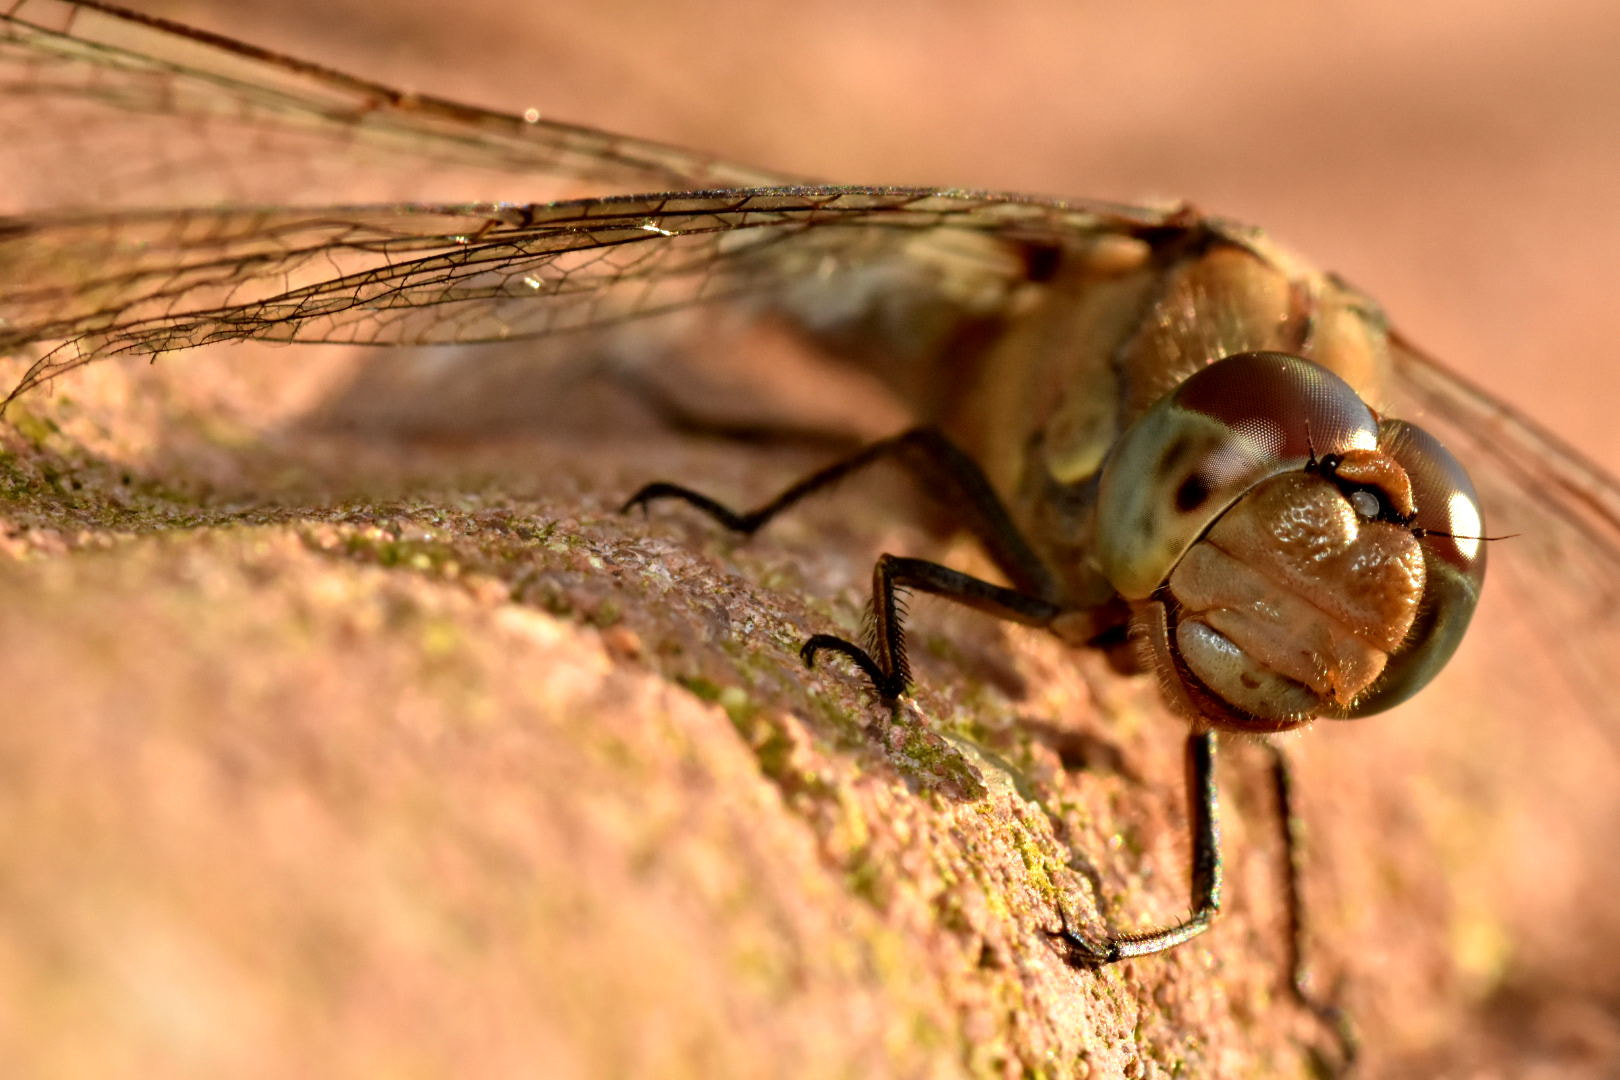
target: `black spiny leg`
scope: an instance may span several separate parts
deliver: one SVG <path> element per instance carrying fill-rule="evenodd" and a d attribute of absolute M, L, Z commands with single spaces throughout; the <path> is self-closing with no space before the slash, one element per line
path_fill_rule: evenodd
<path fill-rule="evenodd" d="M 1033 626 L 1046 626 L 1059 616 L 1069 614 L 1057 601 L 1053 577 L 1018 531 L 980 469 L 962 452 L 934 429 L 918 429 L 883 441 L 809 476 L 754 512 L 739 514 L 692 490 L 668 483 L 650 484 L 627 502 L 625 509 L 663 498 L 680 498 L 736 531 L 750 534 L 787 507 L 882 457 L 893 453 L 934 482 L 933 490 L 946 499 L 952 496 L 965 524 L 977 534 L 1016 588 L 1005 588 L 928 561 L 883 554 L 874 567 L 869 647 L 831 635 L 815 634 L 800 651 L 810 665 L 823 651 L 843 655 L 863 671 L 881 698 L 892 703 L 905 692 L 909 674 L 898 592 L 908 589 L 934 594 L 1001 618 Z M 1113 935 L 1099 943 L 1063 929 L 1077 963 L 1099 964 L 1164 951 L 1206 930 L 1219 910 L 1221 885 L 1217 792 L 1214 777 L 1215 733 L 1199 732 L 1187 737 L 1186 762 L 1192 832 L 1191 915 L 1179 924 L 1147 933 Z"/>
<path fill-rule="evenodd" d="M 1192 845 L 1191 886 L 1191 915 L 1180 923 L 1149 932 L 1113 935 L 1100 942 L 1089 940 L 1064 927 L 1060 934 L 1072 950 L 1072 960 L 1079 964 L 1098 965 L 1163 951 L 1182 943 L 1208 929 L 1219 910 L 1222 881 L 1222 868 L 1219 850 L 1219 823 L 1217 793 L 1214 775 L 1215 732 L 1207 731 L 1189 735 L 1186 744 L 1186 763 Z"/>
<path fill-rule="evenodd" d="M 919 473 L 938 497 L 951 500 L 964 525 L 976 534 L 1015 587 L 1006 588 L 924 560 L 883 554 L 874 567 L 869 645 L 865 647 L 832 635 L 816 634 L 804 643 L 800 654 L 809 665 L 823 652 L 839 653 L 860 668 L 883 700 L 892 703 L 907 690 L 909 671 L 898 594 L 903 590 L 921 590 L 1024 625 L 1047 626 L 1066 611 L 1058 602 L 1054 576 L 1022 536 L 983 473 L 971 459 L 934 428 L 918 428 L 874 444 L 801 480 L 756 510 L 739 513 L 692 489 L 666 482 L 650 483 L 625 502 L 622 511 L 673 498 L 700 509 L 730 530 L 750 535 L 789 507 L 884 457 L 895 456 Z M 1147 932 L 1111 935 L 1097 942 L 1064 927 L 1060 931 L 1075 964 L 1099 965 L 1164 951 L 1197 936 L 1212 924 L 1220 908 L 1222 880 L 1217 789 L 1214 776 L 1216 733 L 1204 730 L 1187 736 L 1185 755 L 1191 832 L 1190 915 L 1177 924 Z M 1286 759 L 1274 746 L 1274 777 L 1286 850 L 1292 994 L 1332 1028 L 1341 1046 L 1341 1074 L 1351 1071 L 1359 1047 L 1353 1026 L 1342 1011 L 1312 994 L 1304 958 L 1305 921 L 1301 892 L 1302 865 L 1301 824 L 1292 807 L 1292 782 Z"/>
<path fill-rule="evenodd" d="M 845 655 L 867 675 L 881 699 L 892 702 L 903 694 L 910 679 L 902 621 L 897 599 L 899 591 L 910 589 L 934 594 L 1001 618 L 1033 626 L 1044 626 L 1063 611 L 1061 606 L 1041 598 L 998 586 L 930 561 L 883 554 L 874 566 L 869 649 L 830 634 L 814 634 L 801 649 L 801 657 L 812 667 L 818 653 L 826 651 Z"/>
<path fill-rule="evenodd" d="M 681 485 L 665 482 L 649 483 L 624 503 L 621 513 L 665 499 L 681 500 L 705 513 L 732 531 L 750 535 L 784 511 L 809 496 L 878 461 L 894 456 L 914 472 L 938 498 L 949 502 L 961 517 L 963 526 L 975 534 L 1017 590 L 1051 600 L 1057 593 L 1054 576 L 1024 539 L 982 471 L 972 459 L 934 427 L 913 429 L 873 444 L 852 455 L 810 474 L 755 510 L 738 513 L 711 498 Z"/>
<path fill-rule="evenodd" d="M 883 555 L 872 571 L 872 638 L 866 648 L 824 632 L 812 637 L 799 652 L 806 664 L 814 664 L 817 653 L 839 653 L 859 667 L 886 702 L 905 694 L 910 671 L 906 663 L 906 639 L 896 594 L 903 589 L 919 589 L 1015 622 L 1042 627 L 1064 611 L 1055 603 L 1055 578 L 1022 535 L 978 464 L 934 427 L 917 427 L 812 473 L 756 510 L 741 514 L 688 487 L 664 483 L 649 484 L 624 503 L 624 511 L 664 499 L 680 499 L 737 533 L 752 534 L 793 504 L 886 457 L 896 457 L 919 474 L 936 497 L 948 500 L 1016 588 L 1004 588 L 926 560 Z"/>
<path fill-rule="evenodd" d="M 1359 1038 L 1350 1016 L 1333 1001 L 1318 997 L 1313 987 L 1307 958 L 1308 926 L 1302 886 L 1305 870 L 1304 824 L 1294 805 L 1292 768 L 1283 749 L 1272 744 L 1272 776 L 1282 837 L 1286 855 L 1285 886 L 1289 925 L 1289 970 L 1291 991 L 1296 1000 L 1331 1029 L 1340 1047 L 1340 1073 L 1348 1073 L 1353 1067 L 1359 1054 Z"/>
<path fill-rule="evenodd" d="M 1015 587 L 1005 588 L 924 560 L 883 555 L 874 566 L 870 640 L 866 647 L 832 635 L 816 634 L 800 650 L 805 662 L 812 665 L 819 652 L 836 652 L 863 670 L 881 699 L 891 702 L 902 696 L 910 679 L 898 595 L 907 588 L 932 593 L 1008 620 L 1043 627 L 1065 611 L 1055 601 L 1055 578 L 1024 538 L 977 464 L 935 428 L 917 428 L 876 443 L 797 482 L 758 509 L 740 514 L 695 490 L 665 482 L 649 484 L 625 502 L 624 511 L 662 499 L 678 499 L 701 510 L 735 532 L 752 534 L 790 506 L 879 460 L 893 455 L 918 474 L 938 498 L 949 500 L 964 526 L 972 530 Z"/>

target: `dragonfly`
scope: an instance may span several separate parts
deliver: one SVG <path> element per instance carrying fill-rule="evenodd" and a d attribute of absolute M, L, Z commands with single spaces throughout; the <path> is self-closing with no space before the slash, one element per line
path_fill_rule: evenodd
<path fill-rule="evenodd" d="M 1620 822 L 1620 803 L 1592 792 L 1620 778 L 1620 718 L 1609 673 L 1620 649 L 1620 487 L 1610 475 L 1525 415 L 1449 370 L 1385 324 L 1373 303 L 1248 229 L 1190 211 L 969 190 L 821 184 L 648 140 L 406 92 L 101 3 L 20 0 L 4 15 L 0 54 L 6 124 L 134 149 L 92 182 L 94 205 L 23 207 L 0 223 L 0 352 L 24 359 L 12 402 L 88 364 L 238 341 L 421 345 L 519 341 L 634 327 L 716 306 L 768 312 L 876 367 L 926 418 L 990 459 L 961 467 L 948 448 L 931 459 L 968 488 L 1006 492 L 1031 430 L 1026 415 L 1065 380 L 1108 375 L 1040 339 L 1025 316 L 1070 289 L 1078 332 L 1102 333 L 1145 305 L 1139 294 L 1213 251 L 1260 269 L 1282 289 L 1275 312 L 1234 313 L 1229 279 L 1192 275 L 1152 312 L 1180 335 L 1183 368 L 1226 357 L 1314 351 L 1332 321 L 1377 370 L 1365 379 L 1370 409 L 1421 424 L 1470 475 L 1486 523 L 1425 525 L 1462 543 L 1501 534 L 1475 622 L 1509 663 L 1459 656 L 1439 722 L 1499 744 L 1503 760 L 1548 762 L 1521 783 L 1521 799 L 1567 807 L 1571 833 L 1601 837 Z M 616 192 L 529 203 L 285 204 L 271 199 L 279 189 L 316 190 L 347 170 L 403 161 L 412 169 L 553 178 Z M 1163 931 L 1098 938 L 1063 927 L 1058 936 L 1085 963 L 1106 963 L 1178 944 L 1209 925 L 1219 898 L 1211 727 L 1195 722 L 1188 741 L 1194 852 L 1192 917 Z M 1134 412 L 1176 388 L 1169 363 L 1163 376 L 1085 396 L 1042 418 L 1052 467 L 1085 481 L 1112 447 L 1083 437 L 1123 395 Z M 906 690 L 903 641 L 893 617 L 871 650 L 830 634 L 811 638 L 812 650 L 842 654 L 888 699 Z M 1011 522 L 981 528 L 1020 595 L 1053 604 Z M 17 187 L 81 191 L 70 153 L 14 152 Z M 1302 429 L 1307 465 L 1341 464 L 1328 417 Z M 736 526 L 738 517 L 694 488 L 668 483 L 641 496 L 685 500 Z M 1571 902 L 1571 937 L 1598 937 L 1614 928 L 1611 915 Z M 974 588 L 907 564 L 904 583 L 962 599 Z M 980 604 L 1048 626 L 1057 613 L 995 593 Z M 212 193 L 246 188 L 261 199 L 222 205 Z M 1396 714 L 1420 723 L 1425 694 Z M 1088 625 L 1081 638 L 1106 639 L 1118 626 Z M 994 519 L 1000 497 L 977 502 Z"/>

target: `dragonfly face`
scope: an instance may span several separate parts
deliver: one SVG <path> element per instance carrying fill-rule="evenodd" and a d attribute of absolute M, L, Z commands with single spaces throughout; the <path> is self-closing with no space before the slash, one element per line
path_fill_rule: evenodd
<path fill-rule="evenodd" d="M 1101 472 L 1097 509 L 1097 566 L 1123 597 L 1137 605 L 1139 625 L 1182 710 L 1220 728 L 1281 731 L 1320 715 L 1361 716 L 1390 706 L 1418 691 L 1454 651 L 1474 609 L 1484 568 L 1480 507 L 1464 470 L 1434 439 L 1402 423 L 1381 424 L 1346 382 L 1311 362 L 1275 352 L 1227 356 L 1199 371 L 1125 430 Z"/>
<path fill-rule="evenodd" d="M 1376 728 L 1345 789 L 1378 782 L 1391 761 L 1410 762 L 1506 821 L 1551 822 L 1561 833 L 1468 832 L 1401 791 L 1355 804 L 1398 833 L 1406 811 L 1467 852 L 1443 867 L 1465 916 L 1521 896 L 1516 913 L 1457 938 L 1535 940 L 1542 955 L 1578 959 L 1616 925 L 1600 897 L 1601 867 L 1577 854 L 1617 827 L 1613 661 L 1620 652 L 1620 493 L 1606 472 L 1389 332 L 1365 300 L 1243 230 L 1174 211 L 958 190 L 814 185 L 645 140 L 475 109 L 241 51 L 81 4 L 25 0 L 3 15 L 8 154 L 48 153 L 37 116 L 69 116 L 76 146 L 148 125 L 160 136 L 108 144 L 161 147 L 168 172 L 130 154 L 108 206 L 28 203 L 0 229 L 0 347 L 26 365 L 21 391 L 85 364 L 239 340 L 459 345 L 609 328 L 709 305 L 730 305 L 910 366 L 884 377 L 916 394 L 917 413 L 968 445 L 1056 575 L 1051 595 L 1074 608 L 1125 596 L 1188 710 L 1246 730 L 1287 727 L 1308 712 L 1365 715 L 1427 683 L 1468 625 L 1483 566 L 1481 505 L 1514 541 L 1498 552 L 1473 636 L 1499 634 L 1492 661 L 1460 655 L 1443 690 L 1416 698 L 1415 723 Z M 418 193 L 427 167 L 462 161 L 527 199 L 541 174 L 586 175 L 618 190 L 659 193 L 534 204 L 341 204 L 342 196 L 283 198 L 283 181 L 313 161 L 339 172 L 376 168 Z M 1300 358 L 1284 380 L 1311 382 L 1317 364 L 1350 385 L 1362 404 L 1261 409 L 1288 432 L 1257 458 L 1255 489 L 1229 489 L 1217 462 L 1258 392 L 1189 400 L 1231 359 L 1281 353 Z M 1281 600 L 1257 607 L 1248 580 L 1290 578 Z M 1294 656 L 1277 630 L 1309 625 L 1319 639 Z M 1355 881 L 1408 881 L 1420 873 L 1408 862 L 1395 874 L 1371 864 Z M 1355 838 L 1338 848 L 1350 865 L 1384 855 Z M 1132 450 L 1142 424 L 1163 426 L 1170 442 Z M 1164 457 L 1180 435 L 1207 440 L 1197 455 Z M 1097 507 L 1147 494 L 1146 517 Z M 1306 520 L 1293 534 L 1278 531 L 1279 501 Z M 1350 589 L 1326 584 L 1322 565 L 1365 581 Z M 981 334 L 963 368 L 945 363 L 963 359 L 961 325 Z M 1554 847 L 1572 852 L 1562 871 L 1534 861 Z M 1504 959 L 1487 973 L 1509 986 L 1515 966 Z M 1525 719 L 1557 718 L 1555 740 Z M 1232 660 L 1239 638 L 1262 657 Z M 1394 940 L 1379 923 L 1357 940 Z M 1525 967 L 1543 981 L 1558 963 Z M 93 171 L 73 158 L 64 175 Z M 49 196 L 86 190 L 63 182 Z"/>
<path fill-rule="evenodd" d="M 1389 332 L 1375 304 L 1243 231 L 1216 223 L 1193 222 L 1125 245 L 1069 250 L 999 343 L 992 346 L 961 405 L 941 411 L 948 427 L 984 462 L 1028 537 L 1061 578 L 1062 603 L 1087 609 L 1118 595 L 1133 606 L 1135 633 L 1175 708 L 1198 725 L 1252 732 L 1288 730 L 1318 716 L 1346 718 L 1379 712 L 1409 697 L 1433 677 L 1457 648 L 1477 601 L 1484 568 L 1482 503 L 1463 467 L 1432 435 L 1398 420 L 1381 418 L 1367 402 L 1387 398 L 1392 377 Z"/>

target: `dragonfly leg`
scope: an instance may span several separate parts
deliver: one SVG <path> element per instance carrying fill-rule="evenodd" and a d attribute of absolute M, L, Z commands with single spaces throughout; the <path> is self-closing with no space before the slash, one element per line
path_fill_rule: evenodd
<path fill-rule="evenodd" d="M 874 564 L 873 587 L 866 647 L 832 635 L 814 634 L 800 650 L 806 664 L 813 665 L 817 654 L 826 651 L 842 654 L 863 670 L 882 700 L 893 702 L 903 694 L 910 680 L 900 598 L 903 591 L 914 590 L 934 594 L 1001 618 L 1033 626 L 1046 626 L 1065 609 L 1046 599 L 990 583 L 930 561 L 884 554 Z"/>
<path fill-rule="evenodd" d="M 1272 775 L 1282 839 L 1286 856 L 1285 883 L 1289 935 L 1288 954 L 1290 989 L 1294 998 L 1331 1030 L 1338 1043 L 1343 1071 L 1349 1071 L 1358 1057 L 1359 1038 L 1351 1017 L 1332 999 L 1336 994 L 1326 998 L 1318 996 L 1313 986 L 1307 955 L 1308 924 L 1303 892 L 1305 844 L 1304 823 L 1295 806 L 1292 768 L 1286 753 L 1280 746 L 1269 745 L 1272 755 Z"/>
<path fill-rule="evenodd" d="M 1058 592 L 1054 576 L 1022 535 L 979 465 L 935 427 L 918 427 L 880 441 L 806 476 L 757 509 L 740 513 L 699 492 L 678 484 L 657 482 L 646 485 L 624 503 L 622 512 L 668 498 L 682 501 L 709 515 L 729 530 L 750 535 L 799 501 L 882 459 L 896 458 L 916 473 L 936 496 L 949 502 L 962 516 L 962 524 L 978 537 L 1000 569 L 1019 591 L 1049 599 Z"/>
<path fill-rule="evenodd" d="M 1210 927 L 1219 910 L 1222 879 L 1222 868 L 1219 850 L 1219 816 L 1214 770 L 1216 735 L 1212 730 L 1189 735 L 1186 742 L 1186 764 L 1192 844 L 1191 879 L 1191 915 L 1180 923 L 1152 931 L 1113 935 L 1099 941 L 1088 939 L 1063 926 L 1061 936 L 1071 949 L 1071 960 L 1077 964 L 1093 966 L 1163 951 L 1185 942 Z"/>

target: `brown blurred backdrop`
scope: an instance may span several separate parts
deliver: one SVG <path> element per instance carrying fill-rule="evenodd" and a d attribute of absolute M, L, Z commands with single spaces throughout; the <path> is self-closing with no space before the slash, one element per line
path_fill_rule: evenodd
<path fill-rule="evenodd" d="M 1620 280 L 1620 140 L 1620 7 L 1599 0 L 1400 3 L 1093 4 L 1049 1 L 848 4 L 822 0 L 744 4 L 718 0 L 553 4 L 497 0 L 330 0 L 242 6 L 213 0 L 132 0 L 138 7 L 410 88 L 674 141 L 816 177 L 854 183 L 925 183 L 1111 198 L 1187 197 L 1206 210 L 1258 224 L 1378 297 L 1416 340 L 1608 462 L 1620 448 L 1620 432 L 1610 414 L 1618 381 L 1610 366 L 1615 312 L 1610 283 Z M 524 200 L 516 189 L 486 197 Z"/>

